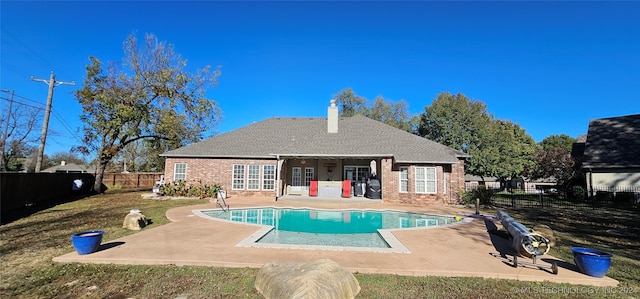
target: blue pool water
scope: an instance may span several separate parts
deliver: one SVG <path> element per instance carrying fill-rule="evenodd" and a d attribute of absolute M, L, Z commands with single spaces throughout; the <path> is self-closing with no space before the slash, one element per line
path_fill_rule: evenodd
<path fill-rule="evenodd" d="M 227 212 L 220 210 L 201 210 L 200 213 L 208 217 L 230 221 L 262 225 L 272 227 L 267 233 L 256 238 L 255 243 L 324 246 L 367 247 L 378 248 L 390 248 L 389 242 L 381 235 L 381 231 L 391 229 L 401 229 L 437 226 L 451 224 L 456 222 L 455 217 L 387 210 L 324 210 L 308 209 L 270 208 L 232 209 Z"/>

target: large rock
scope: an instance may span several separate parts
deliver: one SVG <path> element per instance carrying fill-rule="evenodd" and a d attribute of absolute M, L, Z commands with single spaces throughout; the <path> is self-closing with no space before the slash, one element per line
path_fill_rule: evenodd
<path fill-rule="evenodd" d="M 140 230 L 149 224 L 149 222 L 145 215 L 144 215 L 138 210 L 131 210 L 129 214 L 125 216 L 125 218 L 123 222 L 123 228 L 126 228 L 132 230 Z"/>
<path fill-rule="evenodd" d="M 259 272 L 256 278 L 255 285 L 256 290 L 262 294 L 265 298 L 303 298 L 307 299 L 320 298 L 353 298 L 358 294 L 361 289 L 357 280 L 352 273 L 335 262 L 328 259 L 323 259 L 312 262 L 306 263 L 269 263 L 264 265 Z"/>

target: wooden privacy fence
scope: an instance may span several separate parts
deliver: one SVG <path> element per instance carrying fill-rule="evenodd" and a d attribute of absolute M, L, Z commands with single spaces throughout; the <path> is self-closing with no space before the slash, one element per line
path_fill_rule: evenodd
<path fill-rule="evenodd" d="M 14 211 L 26 208 L 46 207 L 82 197 L 90 194 L 95 181 L 95 175 L 88 173 L 10 173 L 2 172 L 0 176 L 0 197 L 1 217 L 3 218 Z M 156 181 L 160 180 L 163 173 L 104 173 L 103 184 L 110 188 L 118 186 L 123 189 L 144 188 L 151 190 Z M 80 190 L 73 190 L 74 181 L 79 179 L 83 181 Z"/>
<path fill-rule="evenodd" d="M 94 182 L 95 178 L 93 174 L 83 173 L 0 173 L 0 188 L 1 210 L 3 215 L 10 211 L 32 206 L 45 205 L 54 205 L 68 200 L 71 198 L 81 196 L 89 193 Z M 74 181 L 80 179 L 82 183 L 79 190 L 74 190 Z"/>
<path fill-rule="evenodd" d="M 163 174 L 164 173 L 158 172 L 151 173 L 104 173 L 102 184 L 110 188 L 118 186 L 124 189 L 133 188 L 148 188 L 150 189 L 154 186 L 155 182 L 160 180 Z"/>

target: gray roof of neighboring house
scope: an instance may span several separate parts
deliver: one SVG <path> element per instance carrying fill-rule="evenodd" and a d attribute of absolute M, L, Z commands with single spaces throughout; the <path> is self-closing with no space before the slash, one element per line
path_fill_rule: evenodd
<path fill-rule="evenodd" d="M 73 163 L 63 163 L 65 164 L 61 164 L 47 168 L 47 169 L 42 170 L 42 172 L 51 173 L 59 172 L 63 172 L 67 173 L 68 172 L 79 173 L 83 173 L 90 172 L 91 169 L 89 169 L 82 165 L 80 165 Z"/>
<path fill-rule="evenodd" d="M 637 153 L 640 148 L 640 114 L 631 115 L 616 117 L 590 120 L 587 139 L 585 144 L 583 165 L 584 167 L 605 168 L 640 167 L 640 155 Z"/>
<path fill-rule="evenodd" d="M 339 133 L 327 133 L 327 118 L 272 118 L 243 127 L 218 136 L 164 153 L 160 156 L 173 157 L 214 157 L 237 158 L 273 158 L 277 155 L 287 157 L 394 157 L 396 162 L 405 163 L 417 162 L 454 164 L 459 162 L 458 158 L 467 158 L 467 154 L 363 116 L 358 115 L 351 117 L 343 117 L 339 119 Z"/>
<path fill-rule="evenodd" d="M 488 182 L 497 182 L 499 181 L 498 178 L 494 177 L 484 177 L 469 174 L 465 174 L 464 176 L 465 182 L 479 182 L 483 181 Z"/>

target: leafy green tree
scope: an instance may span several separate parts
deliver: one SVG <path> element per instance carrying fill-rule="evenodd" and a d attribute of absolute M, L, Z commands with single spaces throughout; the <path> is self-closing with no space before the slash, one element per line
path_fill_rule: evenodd
<path fill-rule="evenodd" d="M 472 155 L 465 164 L 466 172 L 483 177 L 495 177 L 504 182 L 509 178 L 522 175 L 526 167 L 531 163 L 530 156 L 538 148 L 534 140 L 518 125 L 509 121 L 493 119 L 493 115 L 488 114 L 486 106 L 483 102 L 470 99 L 462 94 L 455 95 L 445 92 L 437 95 L 430 106 L 425 107 L 425 111 L 420 116 L 420 123 L 418 127 L 418 135 Z"/>
<path fill-rule="evenodd" d="M 418 120 L 416 116 L 409 116 L 407 101 L 402 100 L 396 102 L 384 99 L 382 96 L 378 96 L 374 101 L 371 107 L 368 107 L 366 98 L 356 95 L 350 87 L 339 92 L 334 97 L 340 108 L 340 116 L 345 117 L 353 116 L 358 114 L 384 123 L 389 125 L 409 132 L 414 133 L 417 126 Z"/>
<path fill-rule="evenodd" d="M 379 121 L 391 126 L 413 133 L 415 132 L 418 123 L 417 116 L 413 117 L 409 115 L 407 102 L 403 100 L 396 102 L 385 100 L 382 96 L 378 96 L 373 103 L 372 107 L 366 110 L 363 115 Z"/>
<path fill-rule="evenodd" d="M 351 88 L 347 88 L 334 95 L 335 102 L 340 108 L 340 116 L 345 117 L 349 117 L 353 116 L 357 114 L 366 114 L 368 109 L 366 106 L 366 98 L 356 95 Z"/>
<path fill-rule="evenodd" d="M 517 124 L 510 121 L 500 120 L 493 120 L 489 128 L 490 135 L 482 141 L 480 148 L 487 148 L 489 151 L 479 151 L 477 154 L 490 155 L 490 159 L 494 160 L 489 171 L 485 172 L 489 175 L 500 179 L 503 183 L 510 178 L 522 176 L 527 168 L 531 167 L 532 163 L 531 156 L 538 148 L 538 146 L 530 135 Z"/>
<path fill-rule="evenodd" d="M 76 148 L 84 152 L 97 151 L 96 183 L 93 187 L 94 191 L 101 192 L 103 174 L 109 162 L 129 144 L 138 140 L 165 140 L 172 146 L 182 145 L 203 139 L 202 133 L 216 126 L 221 117 L 221 112 L 217 103 L 206 97 L 206 90 L 211 87 L 215 87 L 220 71 L 208 66 L 194 73 L 186 71 L 187 62 L 174 52 L 172 45 L 161 42 L 152 34 L 147 34 L 140 48 L 138 40 L 132 33 L 124 42 L 124 62 L 121 67 L 113 63 L 104 68 L 102 63 L 97 57 L 90 57 L 90 63 L 86 68 L 87 75 L 81 88 L 75 95 L 83 109 L 82 116 L 85 146 Z"/>
<path fill-rule="evenodd" d="M 431 106 L 426 106 L 424 111 L 420 116 L 420 123 L 418 129 L 418 134 L 426 138 L 462 151 L 470 153 L 476 148 L 487 133 L 488 128 L 493 116 L 488 114 L 486 106 L 483 102 L 470 99 L 460 93 L 456 95 L 446 92 L 437 95 L 436 99 L 433 99 Z"/>
<path fill-rule="evenodd" d="M 576 139 L 565 134 L 561 134 L 559 135 L 551 135 L 542 140 L 541 144 L 544 150 L 545 149 L 560 148 L 565 150 L 567 153 L 571 153 L 573 145 L 576 141 Z"/>

